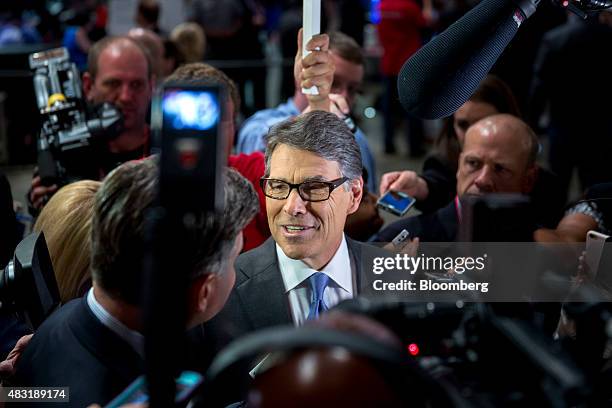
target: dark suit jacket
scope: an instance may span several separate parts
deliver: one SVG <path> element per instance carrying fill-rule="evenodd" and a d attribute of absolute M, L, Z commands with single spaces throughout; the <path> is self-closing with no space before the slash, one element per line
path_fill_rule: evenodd
<path fill-rule="evenodd" d="M 139 375 L 143 372 L 143 361 L 133 349 L 113 332 L 101 324 L 88 307 L 86 297 L 72 301 L 63 306 L 42 324 L 26 348 L 18 363 L 16 373 L 9 383 L 15 386 L 45 386 L 70 387 L 70 404 L 59 404 L 64 407 L 85 407 L 92 403 L 104 405 L 120 393 Z"/>
<path fill-rule="evenodd" d="M 240 255 L 235 263 L 236 281 L 234 288 L 223 310 L 213 319 L 204 325 L 192 330 L 189 334 L 191 342 L 196 345 L 189 360 L 194 364 L 193 369 L 201 369 L 208 366 L 215 354 L 234 339 L 251 332 L 273 326 L 293 324 L 288 301 L 278 263 L 274 240 L 271 238 L 259 247 Z M 376 247 L 358 242 L 346 237 L 350 258 L 356 269 L 357 294 L 369 294 L 374 276 L 369 266 L 373 257 L 389 255 L 389 253 Z"/>

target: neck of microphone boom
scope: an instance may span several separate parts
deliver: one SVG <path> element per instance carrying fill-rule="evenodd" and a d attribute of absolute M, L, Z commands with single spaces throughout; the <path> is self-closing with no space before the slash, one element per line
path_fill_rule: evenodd
<path fill-rule="evenodd" d="M 521 10 L 525 17 L 525 19 L 528 18 L 534 14 L 537 8 L 541 1 L 542 0 L 515 0 L 517 7 Z"/>

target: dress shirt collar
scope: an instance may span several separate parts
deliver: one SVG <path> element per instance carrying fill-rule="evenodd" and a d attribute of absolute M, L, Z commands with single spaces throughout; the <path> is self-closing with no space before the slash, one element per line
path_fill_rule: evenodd
<path fill-rule="evenodd" d="M 290 97 L 285 103 L 281 105 L 283 111 L 285 111 L 292 116 L 296 116 L 300 114 L 301 113 L 297 107 L 296 105 L 293 97 Z"/>
<path fill-rule="evenodd" d="M 92 312 L 101 323 L 125 341 L 144 359 L 144 336 L 138 332 L 130 329 L 113 316 L 96 300 L 93 287 L 89 291 L 87 297 L 87 303 Z"/>
<path fill-rule="evenodd" d="M 312 269 L 302 261 L 288 258 L 278 244 L 276 244 L 276 251 L 278 259 L 279 267 L 285 285 L 286 293 L 294 289 L 316 272 L 322 272 L 329 276 L 336 284 L 352 295 L 353 295 L 353 279 L 350 258 L 348 248 L 344 234 L 340 246 L 333 257 L 327 265 L 319 271 Z"/>

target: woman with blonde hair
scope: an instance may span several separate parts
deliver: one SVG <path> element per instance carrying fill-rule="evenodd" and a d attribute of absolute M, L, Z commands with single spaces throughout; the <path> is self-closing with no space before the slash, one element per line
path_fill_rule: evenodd
<path fill-rule="evenodd" d="M 62 303 L 65 303 L 72 299 L 82 296 L 90 286 L 90 236 L 95 194 L 98 190 L 101 183 L 97 181 L 83 180 L 65 186 L 55 193 L 42 210 L 34 226 L 35 231 L 44 233 L 56 277 Z"/>

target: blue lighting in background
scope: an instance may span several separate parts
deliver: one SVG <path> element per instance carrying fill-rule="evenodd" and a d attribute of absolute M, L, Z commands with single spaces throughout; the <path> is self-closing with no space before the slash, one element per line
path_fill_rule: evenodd
<path fill-rule="evenodd" d="M 370 3 L 370 11 L 369 16 L 371 23 L 376 24 L 376 25 L 380 23 L 381 18 L 379 6 L 380 4 L 380 0 L 371 0 Z"/>
<path fill-rule="evenodd" d="M 220 114 L 220 109 L 217 101 L 214 95 L 208 92 L 185 90 L 177 90 L 165 94 L 163 99 L 162 106 L 164 117 L 165 126 L 169 126 L 176 129 L 208 130 L 212 128 L 219 122 Z"/>

